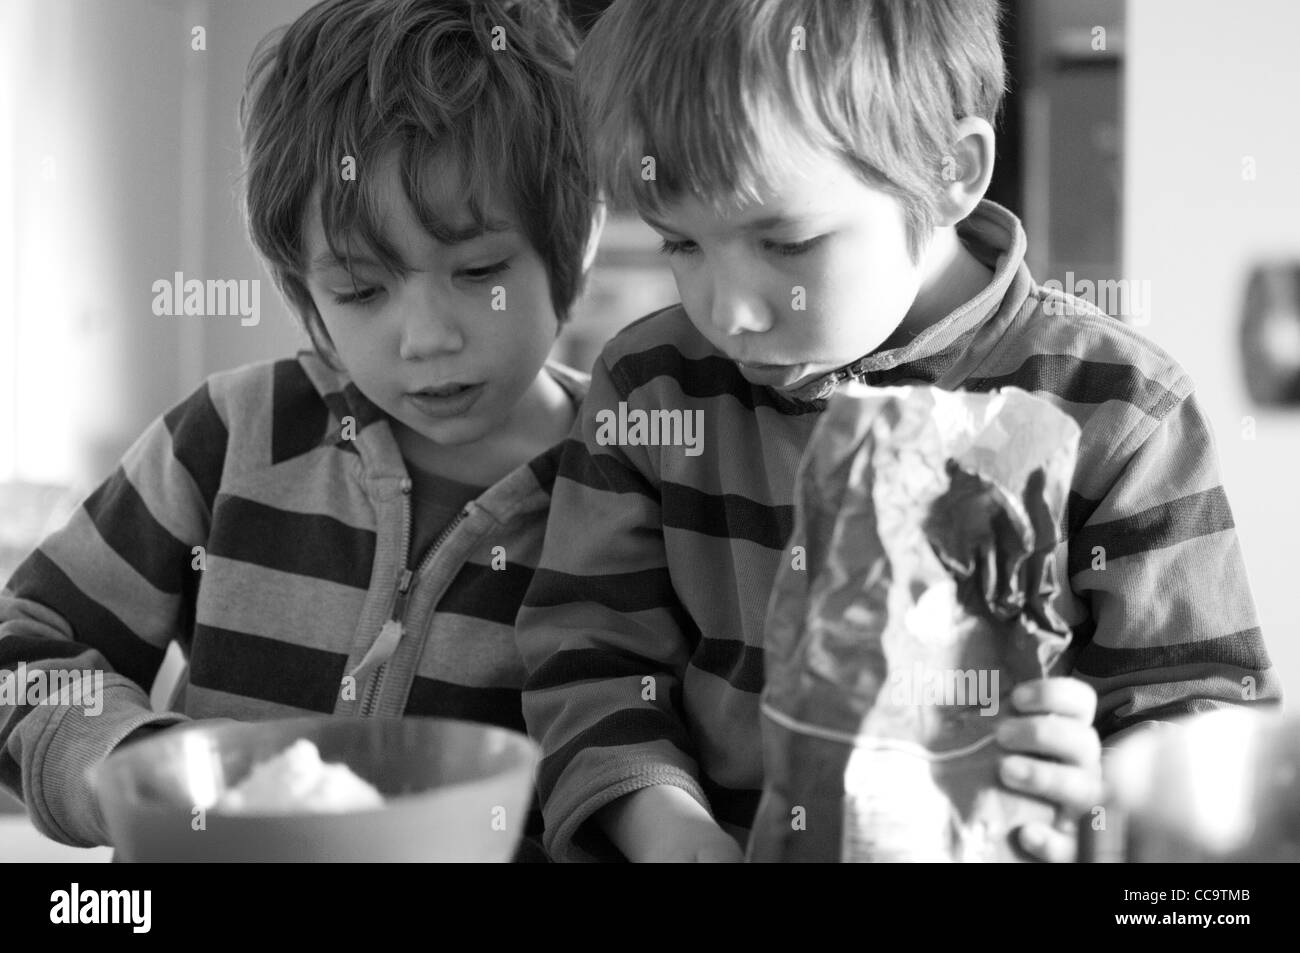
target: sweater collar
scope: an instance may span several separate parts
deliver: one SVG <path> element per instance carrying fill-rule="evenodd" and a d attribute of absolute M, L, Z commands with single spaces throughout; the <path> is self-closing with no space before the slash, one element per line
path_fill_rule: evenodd
<path fill-rule="evenodd" d="M 982 200 L 972 214 L 956 226 L 959 239 L 976 258 L 994 271 L 993 277 L 981 292 L 903 346 L 870 354 L 805 384 L 794 391 L 783 391 L 782 395 L 798 402 L 822 401 L 829 398 L 839 385 L 850 379 L 879 387 L 919 380 L 929 383 L 937 382 L 950 367 L 963 357 L 974 334 L 995 313 L 1009 305 L 1018 309 L 1023 301 L 1006 301 L 1014 282 L 1019 287 L 1028 287 L 1028 282 L 1016 283 L 1016 278 L 1024 268 L 1026 238 L 1020 222 L 1014 214 L 994 202 Z"/>

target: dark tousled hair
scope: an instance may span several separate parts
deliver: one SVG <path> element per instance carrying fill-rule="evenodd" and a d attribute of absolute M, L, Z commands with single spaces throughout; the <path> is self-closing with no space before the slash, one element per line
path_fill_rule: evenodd
<path fill-rule="evenodd" d="M 577 36 L 554 0 L 325 0 L 262 40 L 251 58 L 239 110 L 242 141 L 244 217 L 253 243 L 318 351 L 331 363 L 337 359 L 307 287 L 304 224 L 310 198 L 318 193 L 321 221 L 331 252 L 347 262 L 358 243 L 395 275 L 410 269 L 384 235 L 377 176 L 366 175 L 393 149 L 398 154 L 401 185 L 420 222 L 436 239 L 447 240 L 449 228 L 426 198 L 425 184 L 437 160 L 463 177 L 465 202 L 477 226 L 486 227 L 490 200 L 505 198 L 547 270 L 554 312 L 563 323 L 582 288 L 582 264 L 596 201 L 571 73 Z M 345 156 L 355 160 L 355 182 L 342 177 Z"/>

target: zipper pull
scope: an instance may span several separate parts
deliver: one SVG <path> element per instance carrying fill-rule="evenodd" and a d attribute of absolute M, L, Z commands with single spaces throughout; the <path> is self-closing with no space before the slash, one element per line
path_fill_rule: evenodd
<path fill-rule="evenodd" d="M 379 635 L 362 659 L 350 674 L 360 679 L 361 674 L 374 666 L 384 664 L 393 654 L 404 633 L 403 619 L 414 575 L 410 569 L 403 569 L 398 584 L 392 612 L 389 619 L 382 625 Z"/>
<path fill-rule="evenodd" d="M 404 568 L 399 578 L 394 605 L 390 618 L 385 624 L 385 628 L 395 623 L 400 630 L 403 620 L 409 595 L 414 577 L 414 573 L 408 568 Z"/>

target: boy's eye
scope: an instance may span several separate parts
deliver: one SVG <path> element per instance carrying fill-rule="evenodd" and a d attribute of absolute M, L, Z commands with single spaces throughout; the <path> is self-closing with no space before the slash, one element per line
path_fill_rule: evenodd
<path fill-rule="evenodd" d="M 764 241 L 764 247 L 784 256 L 795 256 L 808 252 L 822 242 L 826 238 L 825 234 L 804 241 L 791 243 L 784 243 L 769 241 Z"/>
<path fill-rule="evenodd" d="M 674 255 L 687 255 L 692 254 L 698 251 L 698 247 L 693 241 L 685 240 L 673 240 L 664 238 L 661 242 L 660 247 L 660 253 L 671 256 Z"/>
<path fill-rule="evenodd" d="M 365 305 L 371 303 L 382 292 L 381 288 L 372 287 L 368 288 L 359 288 L 350 293 L 334 293 L 334 299 L 335 303 L 342 306 L 351 305 Z"/>
<path fill-rule="evenodd" d="M 462 269 L 461 275 L 472 281 L 481 281 L 488 278 L 508 271 L 510 266 L 508 258 L 497 263 L 479 268 Z"/>

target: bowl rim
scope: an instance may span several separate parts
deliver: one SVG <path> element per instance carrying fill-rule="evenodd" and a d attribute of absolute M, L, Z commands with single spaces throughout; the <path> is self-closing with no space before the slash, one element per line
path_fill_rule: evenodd
<path fill-rule="evenodd" d="M 217 726 L 204 718 L 178 724 L 124 748 L 112 751 L 97 763 L 87 768 L 86 775 L 101 813 L 107 815 L 105 794 L 119 777 L 124 778 L 128 774 L 127 764 L 145 759 L 141 751 L 173 744 L 181 733 L 213 731 L 225 728 L 252 729 L 273 725 L 286 729 L 295 724 L 308 725 L 350 724 L 356 727 L 384 722 L 399 723 L 413 722 L 478 727 L 489 733 L 500 733 L 522 758 L 520 762 L 490 777 L 454 782 L 416 791 L 383 796 L 383 805 L 355 810 L 337 811 L 231 812 L 218 810 L 214 804 L 203 807 L 206 814 L 219 816 L 225 823 L 260 822 L 290 818 L 338 818 L 379 814 L 396 807 L 410 806 L 422 800 L 465 789 L 485 781 L 517 776 L 522 773 L 529 775 L 529 786 L 534 789 L 541 758 L 541 747 L 525 733 L 492 723 L 430 716 L 381 716 L 377 717 L 309 715 L 258 721 L 228 720 Z M 132 812 L 141 810 L 163 812 L 191 809 L 172 802 L 127 796 L 112 801 Z M 276 751 L 277 755 L 298 740 L 317 741 L 307 735 L 296 734 L 283 738 L 284 746 Z M 326 760 L 327 764 L 346 763 Z"/>

